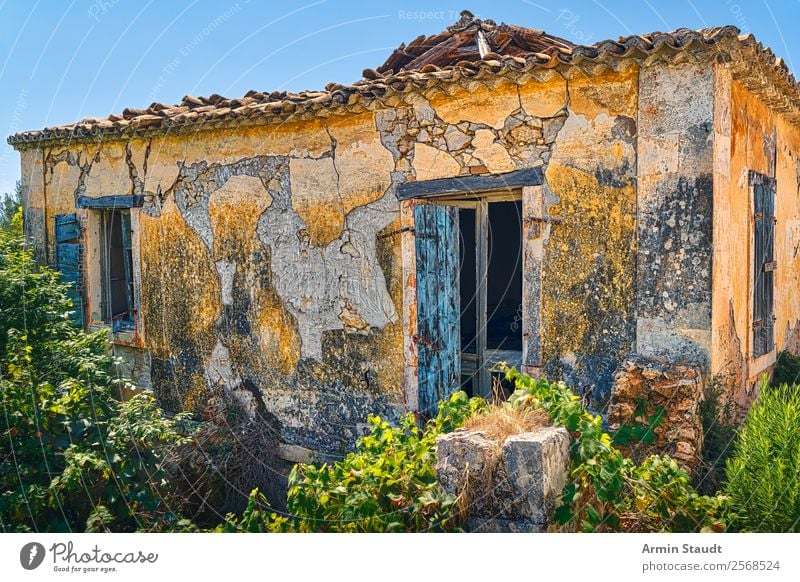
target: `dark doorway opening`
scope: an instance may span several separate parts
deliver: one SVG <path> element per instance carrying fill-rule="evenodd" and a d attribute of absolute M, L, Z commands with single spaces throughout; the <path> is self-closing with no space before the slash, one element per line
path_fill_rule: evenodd
<path fill-rule="evenodd" d="M 104 242 L 105 246 L 103 260 L 103 287 L 104 295 L 103 302 L 104 320 L 111 323 L 114 332 L 134 328 L 132 253 L 130 214 L 128 210 L 113 209 L 104 212 L 103 218 Z"/>
<path fill-rule="evenodd" d="M 521 361 L 522 351 L 522 248 L 521 200 L 494 201 L 481 200 L 472 207 L 459 208 L 460 254 L 460 272 L 461 388 L 471 395 L 490 395 L 493 387 L 502 385 L 498 374 L 492 374 L 491 367 L 502 360 L 518 367 Z"/>
<path fill-rule="evenodd" d="M 522 351 L 521 315 L 522 311 L 522 280 L 521 201 L 489 203 L 488 268 L 486 289 L 487 295 L 487 320 L 486 345 L 487 349 Z"/>

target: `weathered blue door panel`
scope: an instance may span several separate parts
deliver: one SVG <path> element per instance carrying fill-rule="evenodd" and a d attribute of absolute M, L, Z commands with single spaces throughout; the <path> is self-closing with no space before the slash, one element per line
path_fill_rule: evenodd
<path fill-rule="evenodd" d="M 80 237 L 80 226 L 76 214 L 67 214 L 63 215 L 55 215 L 55 242 L 58 243 L 69 241 Z"/>
<path fill-rule="evenodd" d="M 414 208 L 415 220 L 418 304 L 417 308 L 418 330 L 416 341 L 418 353 L 418 381 L 419 411 L 429 416 L 436 415 L 438 402 L 459 389 L 460 383 L 460 321 L 459 298 L 459 242 L 458 209 L 454 207 L 431 205 L 419 205 Z"/>
<path fill-rule="evenodd" d="M 74 310 L 73 319 L 76 325 L 82 326 L 84 321 L 83 299 L 82 286 L 83 282 L 82 273 L 82 264 L 83 246 L 80 239 L 80 224 L 75 213 L 65 215 L 56 215 L 55 220 L 55 234 L 56 268 L 60 273 L 62 282 L 70 285 L 67 294 L 72 301 Z"/>

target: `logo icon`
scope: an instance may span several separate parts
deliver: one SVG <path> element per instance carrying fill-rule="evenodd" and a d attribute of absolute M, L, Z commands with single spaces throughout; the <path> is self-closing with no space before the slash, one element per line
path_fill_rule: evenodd
<path fill-rule="evenodd" d="M 20 562 L 23 568 L 27 570 L 33 570 L 40 566 L 45 557 L 45 549 L 43 545 L 37 542 L 30 542 L 23 546 L 20 552 Z"/>

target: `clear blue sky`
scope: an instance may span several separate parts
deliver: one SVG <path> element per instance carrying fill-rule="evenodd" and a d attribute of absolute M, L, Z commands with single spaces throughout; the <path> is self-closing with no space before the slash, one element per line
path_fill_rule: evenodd
<path fill-rule="evenodd" d="M 320 89 L 330 80 L 345 83 L 359 79 L 363 68 L 379 66 L 394 47 L 419 35 L 439 32 L 454 21 L 462 9 L 470 9 L 476 16 L 538 28 L 585 45 L 622 35 L 730 24 L 752 33 L 786 60 L 793 72 L 800 66 L 800 40 L 796 34 L 800 18 L 800 0 L 559 0 L 454 0 L 351 1 L 341 0 L 182 0 L 0 0 L 0 192 L 10 191 L 19 176 L 19 157 L 5 142 L 5 136 L 18 131 L 72 122 L 87 116 L 104 116 L 127 107 L 145 107 L 154 101 L 174 104 L 185 94 L 239 96 L 254 88 L 262 91 Z"/>

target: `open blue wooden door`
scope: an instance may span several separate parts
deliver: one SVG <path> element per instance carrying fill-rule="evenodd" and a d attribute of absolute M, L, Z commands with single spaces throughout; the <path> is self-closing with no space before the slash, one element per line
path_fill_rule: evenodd
<path fill-rule="evenodd" d="M 80 224 L 75 213 L 55 216 L 55 246 L 56 268 L 60 273 L 62 282 L 70 285 L 67 295 L 72 300 L 74 309 L 73 320 L 76 325 L 83 326 L 84 318 L 82 284 L 83 286 L 82 270 L 82 262 L 83 248 L 80 235 Z"/>
<path fill-rule="evenodd" d="M 418 387 L 419 411 L 430 417 L 437 413 L 438 402 L 459 389 L 460 381 L 459 237 L 458 209 L 454 207 L 431 205 L 417 205 L 414 210 L 416 241 L 417 286 L 418 304 L 417 308 L 418 332 L 415 338 L 418 352 Z"/>

